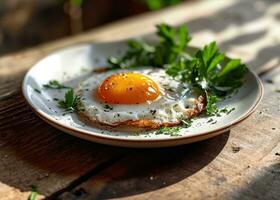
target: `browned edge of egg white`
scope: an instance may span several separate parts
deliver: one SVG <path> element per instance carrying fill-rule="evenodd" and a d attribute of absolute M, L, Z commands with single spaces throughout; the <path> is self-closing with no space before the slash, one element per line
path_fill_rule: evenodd
<path fill-rule="evenodd" d="M 78 112 L 79 119 L 88 125 L 95 127 L 99 125 L 103 126 L 114 127 L 133 127 L 140 128 L 140 130 L 144 128 L 147 129 L 158 129 L 162 127 L 169 127 L 178 125 L 182 124 L 182 121 L 178 122 L 170 123 L 169 122 L 163 123 L 159 123 L 155 122 L 152 120 L 143 120 L 145 119 L 139 120 L 129 120 L 113 124 L 108 124 L 100 122 L 96 120 L 92 120 L 86 115 L 82 112 Z M 195 103 L 196 104 L 195 108 L 191 109 L 186 109 L 186 113 L 187 113 L 186 119 L 190 119 L 193 118 L 201 113 L 205 109 L 207 104 L 207 100 L 205 92 L 203 94 L 198 96 Z M 106 66 L 101 66 L 97 68 L 92 70 L 92 73 L 102 73 L 108 71 L 108 67 Z"/>
<path fill-rule="evenodd" d="M 132 120 L 127 120 L 122 122 L 118 122 L 113 124 L 108 124 L 94 120 L 91 119 L 86 115 L 82 112 L 78 112 L 79 119 L 88 125 L 95 127 L 97 125 L 113 127 L 129 127 L 144 128 L 149 130 L 152 129 L 158 129 L 162 127 L 169 127 L 179 125 L 183 122 L 182 121 L 176 122 L 171 123 L 173 122 L 158 123 L 150 119 Z M 200 114 L 206 107 L 207 103 L 206 94 L 204 93 L 203 95 L 199 95 L 195 100 L 195 108 L 190 108 L 186 109 L 186 119 L 190 119 Z"/>

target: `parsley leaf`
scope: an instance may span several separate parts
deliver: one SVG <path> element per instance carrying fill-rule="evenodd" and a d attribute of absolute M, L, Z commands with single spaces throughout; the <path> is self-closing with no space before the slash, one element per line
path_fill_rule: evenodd
<path fill-rule="evenodd" d="M 219 112 L 218 108 L 216 104 L 218 101 L 218 100 L 217 96 L 207 95 L 207 105 L 205 110 L 207 115 L 211 116 L 215 115 Z"/>
<path fill-rule="evenodd" d="M 110 63 L 112 69 L 121 68 L 131 68 L 143 66 L 151 66 L 163 68 L 165 64 L 170 64 L 176 62 L 182 58 L 191 58 L 185 51 L 188 43 L 191 39 L 189 36 L 188 30 L 186 26 L 181 26 L 177 28 L 174 28 L 166 24 L 157 25 L 157 34 L 160 39 L 159 43 L 155 45 L 147 44 L 146 42 L 139 40 L 130 40 L 128 43 L 128 50 L 121 58 L 111 57 L 108 60 L 109 65 Z"/>
<path fill-rule="evenodd" d="M 139 66 L 146 66 L 150 64 L 151 60 L 152 53 L 154 52 L 154 48 L 143 41 L 139 40 L 140 41 L 134 40 L 130 40 L 129 42 L 128 40 L 128 45 L 129 49 L 127 51 L 121 58 L 111 57 L 107 60 L 113 69 L 116 68 L 133 68 Z"/>
<path fill-rule="evenodd" d="M 187 45 L 191 39 L 189 35 L 188 29 L 185 25 L 180 26 L 176 29 L 166 24 L 160 24 L 158 25 L 157 26 L 157 35 L 158 35 L 160 39 L 160 43 L 155 47 L 155 51 L 153 57 L 153 64 L 152 66 L 162 67 L 167 64 L 172 64 L 170 63 L 176 62 L 182 57 L 188 58 L 190 56 L 185 52 Z"/>
<path fill-rule="evenodd" d="M 79 100 L 79 96 L 78 98 L 74 93 L 73 89 L 69 89 L 71 90 L 68 90 L 65 94 L 64 100 L 60 100 L 58 103 L 58 104 L 60 107 L 65 109 L 65 111 L 72 111 L 72 112 L 77 110 Z"/>
<path fill-rule="evenodd" d="M 242 77 L 246 74 L 248 70 L 246 66 L 238 59 L 225 59 L 225 55 L 219 52 L 219 50 L 215 42 L 213 42 L 208 45 L 206 45 L 203 49 L 198 51 L 195 56 L 193 60 L 189 64 L 192 71 L 188 76 L 196 77 L 191 82 L 197 86 L 205 90 L 209 93 L 218 96 L 225 96 L 230 93 L 234 91 L 234 90 L 242 85 Z"/>
<path fill-rule="evenodd" d="M 43 85 L 45 88 L 50 89 L 69 89 L 70 87 L 63 85 L 56 80 L 50 80 L 48 83 Z"/>
<path fill-rule="evenodd" d="M 32 186 L 32 190 L 30 196 L 29 194 L 28 200 L 35 200 L 37 195 L 37 190 L 35 186 Z"/>
<path fill-rule="evenodd" d="M 220 52 L 215 42 L 212 42 L 204 47 L 203 49 L 198 50 L 194 57 L 190 60 L 181 59 L 179 62 L 168 65 L 166 71 L 167 74 L 173 77 L 178 77 L 183 82 L 188 82 L 194 87 L 205 91 L 207 98 L 207 106 L 205 110 L 207 115 L 217 115 L 219 111 L 216 105 L 218 101 L 218 97 L 224 97 L 234 91 L 242 85 L 242 79 L 248 70 L 246 66 L 238 59 L 230 59 L 226 58 L 224 54 Z"/>

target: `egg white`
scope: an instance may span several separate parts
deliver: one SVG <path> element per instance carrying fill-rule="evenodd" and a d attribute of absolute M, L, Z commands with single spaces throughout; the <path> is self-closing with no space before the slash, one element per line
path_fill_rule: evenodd
<path fill-rule="evenodd" d="M 88 79 L 80 83 L 78 87 L 75 91 L 80 98 L 79 107 L 80 112 L 93 122 L 99 122 L 103 124 L 114 125 L 127 121 L 150 120 L 158 124 L 171 123 L 180 123 L 181 119 L 186 117 L 186 109 L 195 109 L 196 106 L 195 101 L 197 96 L 191 92 L 191 88 L 188 84 L 178 81 L 167 75 L 163 69 L 147 68 L 138 68 L 136 69 L 125 69 L 108 71 L 100 73 L 95 73 Z M 142 74 L 150 78 L 157 83 L 160 90 L 160 95 L 156 100 L 140 104 L 132 104 L 128 105 L 120 104 L 110 104 L 108 109 L 107 104 L 100 101 L 95 94 L 100 84 L 108 77 L 117 73 L 123 73 L 126 72 L 133 72 Z"/>

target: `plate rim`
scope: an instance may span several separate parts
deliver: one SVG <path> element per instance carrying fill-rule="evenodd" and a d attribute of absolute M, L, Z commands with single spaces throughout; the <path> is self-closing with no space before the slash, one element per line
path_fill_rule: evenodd
<path fill-rule="evenodd" d="M 252 105 L 247 111 L 247 112 L 231 122 L 219 128 L 217 128 L 211 131 L 206 131 L 195 134 L 190 136 L 186 135 L 164 138 L 144 138 L 146 139 L 140 138 L 123 138 L 116 136 L 106 135 L 102 135 L 97 133 L 93 131 L 89 131 L 63 124 L 54 119 L 44 112 L 39 109 L 33 104 L 31 99 L 28 97 L 28 93 L 26 87 L 28 78 L 30 74 L 38 64 L 42 62 L 46 59 L 56 54 L 71 50 L 74 48 L 80 48 L 97 44 L 98 45 L 106 44 L 123 43 L 128 40 L 118 40 L 120 41 L 106 42 L 84 42 L 73 45 L 68 46 L 52 52 L 41 59 L 34 64 L 29 69 L 25 75 L 22 83 L 21 90 L 24 97 L 25 101 L 30 107 L 34 113 L 47 123 L 56 128 L 75 136 L 83 138 L 96 138 L 100 140 L 112 140 L 120 142 L 139 142 L 143 143 L 172 141 L 181 140 L 191 139 L 199 137 L 213 134 L 219 132 L 223 132 L 228 130 L 232 127 L 248 118 L 256 109 L 260 103 L 263 97 L 264 93 L 264 87 L 259 77 L 249 67 L 248 69 L 249 73 L 251 73 L 257 82 L 257 87 L 259 90 L 257 97 L 254 101 Z M 198 47 L 190 46 L 190 48 L 196 48 Z"/>

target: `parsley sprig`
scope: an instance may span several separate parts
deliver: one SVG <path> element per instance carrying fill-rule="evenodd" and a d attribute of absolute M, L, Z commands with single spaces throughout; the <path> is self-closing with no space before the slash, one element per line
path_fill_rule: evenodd
<path fill-rule="evenodd" d="M 224 54 L 220 52 L 215 42 L 211 42 L 208 46 L 207 44 L 203 49 L 198 50 L 192 60 L 182 61 L 180 63 L 171 65 L 168 68 L 166 72 L 172 76 L 176 76 L 180 75 L 182 81 L 186 81 L 191 83 L 193 85 L 207 91 L 210 95 L 214 95 L 222 97 L 234 91 L 234 90 L 242 85 L 242 80 L 243 76 L 247 73 L 248 69 L 245 65 L 241 63 L 240 59 L 226 59 Z"/>
<path fill-rule="evenodd" d="M 70 112 L 77 111 L 79 99 L 79 97 L 75 95 L 73 89 L 69 89 L 71 90 L 68 90 L 65 94 L 64 100 L 60 100 L 58 103 L 59 107 L 63 108 L 64 109 L 66 110 L 64 111 Z"/>
<path fill-rule="evenodd" d="M 220 98 L 224 97 L 232 92 L 242 85 L 242 79 L 248 70 L 246 66 L 238 59 L 226 59 L 224 54 L 220 52 L 215 42 L 212 42 L 196 53 L 192 60 L 182 60 L 178 63 L 173 64 L 168 66 L 166 73 L 174 77 L 179 77 L 181 81 L 190 83 L 193 86 L 202 90 L 204 90 L 207 96 L 207 104 L 205 113 L 210 116 L 215 115 L 219 112 L 216 104 Z"/>
<path fill-rule="evenodd" d="M 158 24 L 157 27 L 157 34 L 160 40 L 158 44 L 154 45 L 148 44 L 141 40 L 130 40 L 128 43 L 128 50 L 124 55 L 119 58 L 115 57 L 111 57 L 107 60 L 111 65 L 112 68 L 132 68 L 142 66 L 147 66 L 162 67 L 166 64 L 176 62 L 182 57 L 189 58 L 189 55 L 185 52 L 188 42 L 192 39 L 189 37 L 188 28 L 185 26 L 181 26 L 176 29 L 166 24 Z"/>

